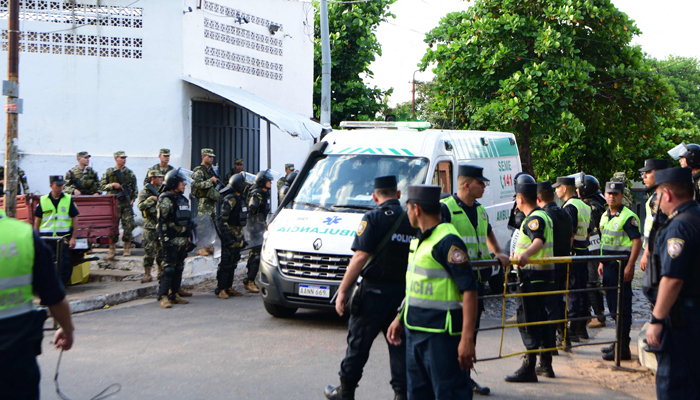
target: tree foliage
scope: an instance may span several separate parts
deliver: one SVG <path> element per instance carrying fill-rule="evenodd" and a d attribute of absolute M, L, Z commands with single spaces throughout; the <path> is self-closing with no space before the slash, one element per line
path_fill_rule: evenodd
<path fill-rule="evenodd" d="M 368 87 L 363 80 L 364 76 L 374 76 L 369 67 L 377 55 L 381 56 L 381 46 L 377 40 L 375 33 L 377 26 L 382 22 L 395 17 L 387 8 L 397 0 L 377 0 L 360 3 L 328 3 L 328 12 L 331 54 L 331 124 L 337 126 L 342 120 L 365 120 L 374 119 L 384 106 L 384 99 L 391 91 L 383 91 L 377 87 Z M 322 60 L 319 5 L 317 0 L 312 2 L 316 10 L 314 29 L 314 115 L 320 116 Z"/>
<path fill-rule="evenodd" d="M 694 114 L 689 118 L 695 126 L 700 126 L 700 63 L 697 58 L 692 58 L 676 56 L 670 56 L 664 60 L 658 60 L 651 58 L 647 60 L 650 65 L 657 70 L 657 72 L 667 77 L 677 94 L 680 108 Z"/>
<path fill-rule="evenodd" d="M 673 90 L 666 79 L 646 63 L 641 48 L 629 45 L 634 35 L 641 33 L 634 23 L 608 0 L 479 0 L 466 11 L 448 14 L 426 37 L 429 48 L 421 63 L 423 69 L 433 66 L 436 74 L 436 109 L 447 109 L 452 99 L 456 101 L 457 129 L 483 129 L 513 132 L 517 136 L 524 170 L 545 179 L 581 171 L 595 175 L 601 180 L 607 179 L 616 171 L 626 171 L 630 177 L 645 158 L 662 156 L 668 140 L 663 135 L 664 129 L 675 129 L 681 118 Z"/>
<path fill-rule="evenodd" d="M 452 109 L 450 104 L 449 110 L 440 110 L 435 108 L 435 97 L 434 93 L 436 86 L 436 81 L 434 79 L 430 81 L 415 81 L 415 116 L 412 118 L 412 109 L 413 105 L 411 101 L 397 104 L 393 109 L 387 109 L 385 114 L 391 114 L 395 115 L 398 121 L 429 121 L 434 129 L 451 129 L 452 125 Z"/>

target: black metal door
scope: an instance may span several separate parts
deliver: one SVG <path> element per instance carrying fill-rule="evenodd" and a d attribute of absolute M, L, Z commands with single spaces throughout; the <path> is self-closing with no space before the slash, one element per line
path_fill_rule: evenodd
<path fill-rule="evenodd" d="M 253 174 L 257 173 L 260 168 L 260 118 L 255 114 L 234 105 L 196 101 L 192 101 L 192 153 L 191 164 L 193 168 L 201 163 L 201 148 L 212 148 L 216 154 L 214 165 L 219 165 L 219 173 L 222 179 L 232 168 L 236 158 L 242 158 L 244 162 L 244 170 Z"/>

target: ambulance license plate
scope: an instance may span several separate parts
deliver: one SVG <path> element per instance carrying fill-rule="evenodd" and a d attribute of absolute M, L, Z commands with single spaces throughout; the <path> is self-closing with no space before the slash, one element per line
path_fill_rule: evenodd
<path fill-rule="evenodd" d="M 304 296 L 324 298 L 330 298 L 330 290 L 329 286 L 319 286 L 315 285 L 299 284 L 299 295 Z"/>

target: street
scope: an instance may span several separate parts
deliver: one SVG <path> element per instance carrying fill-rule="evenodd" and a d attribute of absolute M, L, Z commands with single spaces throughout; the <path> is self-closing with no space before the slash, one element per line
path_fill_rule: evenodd
<path fill-rule="evenodd" d="M 177 305 L 167 310 L 161 309 L 154 299 L 139 300 L 107 309 L 74 315 L 75 341 L 73 349 L 63 354 L 59 380 L 62 392 L 73 400 L 90 398 L 114 382 L 122 385 L 121 391 L 110 399 L 324 399 L 322 391 L 326 384 L 337 385 L 339 364 L 345 351 L 346 327 L 341 319 L 331 314 L 301 310 L 292 319 L 277 319 L 266 314 L 259 296 L 249 294 L 223 301 L 200 288 L 186 305 Z M 504 375 L 514 372 L 521 362 L 517 357 L 476 364 L 476 381 L 491 387 L 493 399 L 557 399 L 566 394 L 566 399 L 624 399 L 637 398 L 591 382 L 576 367 L 571 354 L 555 357 L 554 366 L 558 379 L 540 378 L 540 384 L 508 384 L 503 381 Z M 357 399 L 391 399 L 394 395 L 389 385 L 388 357 L 384 337 L 378 337 L 356 394 Z M 50 345 L 52 335 L 47 332 L 39 362 L 42 370 L 41 392 L 44 399 L 56 398 L 53 378 L 59 352 Z M 477 357 L 497 356 L 501 331 L 489 331 L 479 334 Z M 519 336 L 515 330 L 508 329 L 503 353 L 523 349 Z M 600 356 L 597 345 L 578 352 Z M 484 325 L 495 325 L 497 320 L 487 320 Z"/>

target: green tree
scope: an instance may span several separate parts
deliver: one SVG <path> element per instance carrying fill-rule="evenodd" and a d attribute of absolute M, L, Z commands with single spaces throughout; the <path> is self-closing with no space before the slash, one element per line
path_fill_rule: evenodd
<path fill-rule="evenodd" d="M 422 69 L 433 66 L 436 74 L 435 108 L 444 109 L 456 98 L 456 127 L 508 131 L 516 134 L 524 170 L 545 179 L 583 170 L 604 180 L 615 171 L 626 171 L 630 177 L 645 158 L 661 156 L 666 142 L 662 132 L 666 128 L 661 124 L 676 122 L 662 119 L 678 110 L 673 91 L 666 78 L 657 73 L 647 64 L 639 47 L 629 45 L 632 37 L 641 33 L 631 20 L 608 0 L 479 0 L 469 10 L 448 14 L 426 37 L 429 48 L 422 61 Z"/>
<path fill-rule="evenodd" d="M 446 109 L 439 108 L 436 104 L 434 92 L 436 87 L 436 81 L 434 79 L 430 81 L 416 81 L 415 96 L 415 117 L 411 118 L 413 105 L 411 101 L 397 104 L 394 108 L 388 111 L 397 116 L 397 120 L 402 121 L 407 121 L 411 120 L 420 121 L 426 121 L 431 123 L 433 129 L 451 129 L 452 125 L 452 102 L 448 104 Z"/>
<path fill-rule="evenodd" d="M 651 58 L 646 61 L 661 74 L 667 77 L 677 94 L 680 108 L 693 114 L 690 119 L 694 125 L 700 126 L 700 63 L 697 58 L 674 56 L 670 56 L 664 60 L 659 60 Z"/>
<path fill-rule="evenodd" d="M 382 56 L 381 46 L 376 37 L 375 30 L 380 23 L 395 17 L 387 8 L 397 0 L 377 0 L 357 3 L 328 3 L 330 42 L 332 63 L 331 72 L 331 124 L 336 127 L 342 120 L 373 120 L 385 106 L 385 98 L 391 91 L 383 91 L 377 87 L 367 87 L 362 77 L 373 77 L 373 72 L 368 68 L 377 55 Z M 318 0 L 314 0 L 313 4 L 316 9 L 314 31 L 314 115 L 320 117 L 322 58 L 320 28 L 320 17 Z"/>

